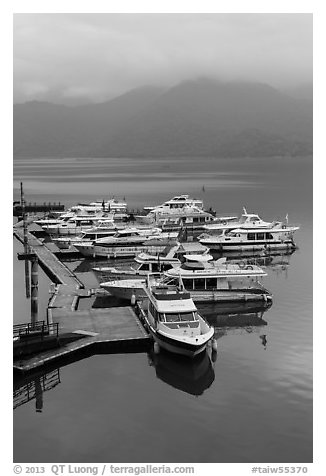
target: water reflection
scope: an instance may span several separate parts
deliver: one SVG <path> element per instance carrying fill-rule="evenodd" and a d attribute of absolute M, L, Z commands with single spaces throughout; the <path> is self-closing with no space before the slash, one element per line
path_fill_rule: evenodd
<path fill-rule="evenodd" d="M 215 378 L 212 360 L 209 351 L 203 352 L 194 359 L 185 358 L 165 351 L 162 349 L 159 354 L 155 354 L 152 349 L 148 354 L 148 359 L 149 365 L 155 367 L 156 376 L 165 383 L 178 390 L 197 396 L 202 395 L 212 384 Z"/>
<path fill-rule="evenodd" d="M 263 318 L 264 315 L 272 305 L 272 302 L 262 302 L 264 303 L 256 302 L 237 302 L 233 303 L 206 303 L 198 304 L 198 310 L 202 313 L 209 323 L 216 328 L 241 327 L 239 328 L 250 326 L 258 327 L 267 325 L 267 322 Z"/>
<path fill-rule="evenodd" d="M 255 264 L 259 266 L 265 267 L 274 272 L 286 272 L 290 264 L 291 257 L 296 250 L 289 250 L 283 253 L 276 250 L 268 252 L 251 251 L 245 252 L 223 252 L 223 253 L 212 251 L 210 253 L 215 260 L 225 256 L 229 260 L 244 260 L 249 264 Z M 119 258 L 121 259 L 99 260 L 89 259 L 77 260 L 79 261 L 65 259 L 64 262 L 76 273 L 87 273 L 91 271 L 93 267 L 110 266 L 129 266 L 134 263 L 134 260 L 129 258 Z"/>
<path fill-rule="evenodd" d="M 215 304 L 207 304 L 199 305 L 198 308 L 210 324 L 214 326 L 215 329 L 214 338 L 219 339 L 225 335 L 236 332 L 237 333 L 261 333 L 261 328 L 268 325 L 267 321 L 263 317 L 272 305 L 269 301 L 268 303 L 241 303 Z M 266 351 L 267 345 L 267 338 L 266 334 L 261 334 L 259 337 L 264 348 Z"/>
<path fill-rule="evenodd" d="M 13 384 L 13 408 L 15 409 L 20 406 L 30 402 L 30 401 L 35 399 L 35 411 L 39 413 L 42 412 L 44 403 L 43 399 L 44 393 L 52 389 L 61 383 L 60 376 L 60 369 L 56 369 L 48 372 L 33 374 L 25 376 L 14 376 Z"/>
<path fill-rule="evenodd" d="M 290 261 L 291 257 L 296 250 L 292 249 L 281 253 L 277 250 L 265 251 L 230 251 L 221 253 L 213 251 L 211 253 L 215 260 L 216 259 L 223 257 L 225 257 L 229 260 L 245 260 L 247 264 L 254 264 L 263 267 L 267 267 L 267 272 L 271 271 L 276 273 L 278 275 L 282 273 L 287 274 L 287 271 L 290 265 Z"/>

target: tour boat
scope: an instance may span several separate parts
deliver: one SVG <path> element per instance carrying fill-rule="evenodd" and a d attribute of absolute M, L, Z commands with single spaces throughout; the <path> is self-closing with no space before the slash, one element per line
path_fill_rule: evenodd
<path fill-rule="evenodd" d="M 55 225 L 49 225 L 45 227 L 42 227 L 48 234 L 52 235 L 77 235 L 93 226 L 96 226 L 97 223 L 105 218 L 105 219 L 113 221 L 113 214 L 110 215 L 106 214 L 106 216 L 101 215 L 97 216 L 91 216 L 87 217 L 83 216 L 78 216 L 72 217 L 67 220 Z"/>
<path fill-rule="evenodd" d="M 297 248 L 293 238 L 294 232 L 298 230 L 300 226 L 288 226 L 279 222 L 272 227 L 266 228 L 257 228 L 253 229 L 243 228 L 238 228 L 231 230 L 225 230 L 221 235 L 215 236 L 208 236 L 199 238 L 199 242 L 206 246 L 211 250 L 222 251 L 237 251 L 248 250 L 252 251 L 259 250 L 264 250 L 283 249 L 287 250 Z"/>
<path fill-rule="evenodd" d="M 137 279 L 143 278 L 147 275 L 156 273 L 158 274 L 170 268 L 181 264 L 180 260 L 175 255 L 180 245 L 177 242 L 172 245 L 167 246 L 162 253 L 150 254 L 143 252 L 138 255 L 134 258 L 134 263 L 126 267 L 109 267 L 105 266 L 92 268 L 93 271 L 99 283 L 111 280 L 132 278 Z"/>
<path fill-rule="evenodd" d="M 52 237 L 52 241 L 61 249 L 68 249 L 72 247 L 76 244 L 83 244 L 92 245 L 94 241 L 111 236 L 117 233 L 118 230 L 126 228 L 126 225 L 117 223 L 112 220 L 100 220 L 96 225 L 86 230 L 78 235 L 72 235 L 56 237 Z"/>
<path fill-rule="evenodd" d="M 101 257 L 110 258 L 135 256 L 141 252 L 162 252 L 167 245 L 176 242 L 177 233 L 164 233 L 158 228 L 126 228 L 121 230 L 117 231 L 115 235 L 97 240 L 91 244 L 87 243 L 76 244 L 74 245 L 80 252 L 83 256 L 96 258 L 97 257 Z"/>
<path fill-rule="evenodd" d="M 147 274 L 160 273 L 175 266 L 179 266 L 184 259 L 184 254 L 196 254 L 204 257 L 203 260 L 208 255 L 209 249 L 197 242 L 189 243 L 180 243 L 177 241 L 172 241 L 163 251 L 149 254 L 148 252 L 142 252 L 134 258 L 134 263 L 126 267 L 118 267 L 120 268 L 106 266 L 92 268 L 99 282 L 104 282 L 110 280 L 133 278 L 139 279 L 144 278 Z M 210 259 L 214 259 L 211 255 L 209 255 Z"/>
<path fill-rule="evenodd" d="M 256 301 L 267 302 L 272 300 L 272 295 L 257 279 L 261 277 L 267 276 L 267 274 L 263 269 L 256 265 L 245 265 L 245 263 L 227 263 L 225 258 L 221 258 L 216 261 L 212 261 L 211 255 L 203 256 L 190 255 L 185 257 L 186 261 L 182 265 L 171 268 L 163 273 L 166 278 L 170 282 L 176 282 L 181 277 L 185 288 L 191 295 L 192 299 L 196 302 L 247 302 Z M 146 277 L 138 277 L 137 279 L 133 278 L 107 281 L 100 285 L 111 294 L 118 298 L 130 301 L 134 299 L 139 300 L 143 300 L 146 296 L 144 285 L 146 281 Z"/>
<path fill-rule="evenodd" d="M 102 207 L 103 210 L 114 214 L 114 219 L 115 221 L 124 220 L 128 218 L 127 207 L 127 203 L 123 201 L 118 201 L 117 199 L 113 198 L 112 199 L 100 201 L 96 201 L 89 204 L 92 206 Z"/>
<path fill-rule="evenodd" d="M 149 211 L 157 210 L 162 211 L 169 211 L 179 209 L 179 210 L 187 206 L 195 206 L 198 208 L 203 209 L 204 205 L 202 200 L 188 197 L 190 195 L 181 195 L 173 197 L 173 198 L 162 203 L 161 205 L 144 207 L 144 210 Z"/>
<path fill-rule="evenodd" d="M 243 212 L 240 218 L 234 217 L 230 217 L 226 220 L 222 219 L 218 222 L 206 224 L 203 228 L 211 233 L 216 234 L 223 232 L 225 230 L 232 230 L 238 228 L 271 228 L 277 222 L 268 222 L 261 219 L 258 214 L 251 213 L 247 213 L 246 208 L 243 208 Z"/>
<path fill-rule="evenodd" d="M 170 209 L 166 210 L 158 207 L 152 210 L 146 216 L 137 216 L 136 218 L 139 222 L 155 224 L 163 229 L 179 229 L 184 228 L 202 229 L 205 224 L 213 222 L 217 219 L 212 214 L 192 205 L 185 205 L 181 208 Z"/>
<path fill-rule="evenodd" d="M 185 289 L 190 292 L 195 302 L 206 302 L 267 301 L 272 299 L 272 295 L 257 279 L 261 277 L 267 276 L 267 272 L 257 265 L 248 265 L 243 262 L 237 263 L 227 262 L 225 257 L 219 259 L 215 261 L 209 259 L 210 255 L 206 257 L 193 255 L 186 255 L 183 263 L 178 267 L 165 271 L 164 275 L 170 278 L 176 278 L 181 277 L 183 281 Z"/>
<path fill-rule="evenodd" d="M 148 299 L 146 309 L 141 310 L 141 318 L 158 347 L 177 354 L 193 357 L 199 354 L 205 350 L 208 342 L 213 338 L 214 330 L 200 314 L 191 298 L 190 293 L 185 290 L 181 278 L 177 284 L 167 284 L 153 280 L 148 277 L 146 281 L 145 290 Z"/>

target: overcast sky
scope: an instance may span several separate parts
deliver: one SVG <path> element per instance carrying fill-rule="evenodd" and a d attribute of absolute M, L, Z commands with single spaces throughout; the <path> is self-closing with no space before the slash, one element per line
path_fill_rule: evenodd
<path fill-rule="evenodd" d="M 312 14 L 221 14 L 217 13 L 173 14 L 108 14 L 81 14 L 27 14 L 14 14 L 14 103 L 37 99 L 70 104 L 102 101 L 144 85 L 172 85 L 184 80 L 203 76 L 224 79 L 242 79 L 264 82 L 277 87 L 303 83 L 312 81 Z"/>

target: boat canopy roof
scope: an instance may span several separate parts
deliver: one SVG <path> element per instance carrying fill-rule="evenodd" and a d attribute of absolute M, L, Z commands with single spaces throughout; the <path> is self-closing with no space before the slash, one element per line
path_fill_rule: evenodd
<path fill-rule="evenodd" d="M 299 229 L 299 227 L 297 226 L 291 226 L 289 227 L 285 225 L 283 225 L 279 222 L 276 222 L 273 227 L 267 228 L 256 228 L 252 229 L 244 228 L 237 228 L 232 230 L 227 234 L 233 236 L 236 234 L 260 233 L 279 233 L 280 231 L 285 232 L 291 232 Z"/>
<path fill-rule="evenodd" d="M 207 262 L 213 260 L 213 256 L 209 254 L 185 254 L 184 257 L 187 262 Z"/>
<path fill-rule="evenodd" d="M 201 253 L 208 252 L 209 249 L 205 246 L 198 242 L 186 242 L 184 243 L 180 243 L 179 252 L 191 253 L 196 253 L 200 254 Z"/>

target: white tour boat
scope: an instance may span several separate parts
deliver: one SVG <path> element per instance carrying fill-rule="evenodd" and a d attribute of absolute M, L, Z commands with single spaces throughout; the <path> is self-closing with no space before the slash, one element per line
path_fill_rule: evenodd
<path fill-rule="evenodd" d="M 147 304 L 147 309 L 141 309 L 141 316 L 144 320 L 145 325 L 155 341 L 156 345 L 170 352 L 191 357 L 198 355 L 206 349 L 207 343 L 214 337 L 214 330 L 200 314 L 191 298 L 190 293 L 185 290 L 181 280 L 176 284 L 170 285 L 153 281 L 148 276 L 145 287 L 145 291 L 148 299 Z"/>
<path fill-rule="evenodd" d="M 201 255 L 199 256 L 191 255 L 186 257 L 186 261 L 181 266 L 172 268 L 164 272 L 167 282 L 175 282 L 182 277 L 185 289 L 190 292 L 192 299 L 196 302 L 248 302 L 255 301 L 268 302 L 272 300 L 272 295 L 257 279 L 268 275 L 260 266 L 234 263 L 226 263 L 226 257 L 212 263 L 212 258 L 209 254 L 205 257 Z M 100 285 L 102 287 L 112 295 L 118 298 L 130 301 L 135 300 L 143 300 L 146 296 L 144 289 L 144 285 L 146 281 L 146 277 L 138 277 L 137 279 L 133 278 L 116 280 L 105 282 Z"/>
<path fill-rule="evenodd" d="M 294 232 L 298 230 L 300 226 L 288 226 L 279 222 L 272 227 L 266 228 L 257 228 L 253 229 L 247 228 L 238 228 L 231 230 L 226 230 L 220 235 L 214 236 L 207 236 L 199 238 L 199 242 L 207 247 L 211 250 L 222 251 L 246 251 L 267 250 L 286 250 L 295 249 L 296 245 L 293 238 Z"/>
<path fill-rule="evenodd" d="M 149 211 L 158 210 L 163 211 L 161 210 L 168 211 L 179 209 L 179 210 L 187 206 L 195 206 L 198 208 L 203 209 L 204 205 L 202 200 L 194 198 L 190 198 L 189 195 L 181 195 L 173 197 L 173 198 L 162 203 L 161 205 L 144 207 L 144 210 Z"/>
<path fill-rule="evenodd" d="M 86 243 L 76 244 L 74 245 L 80 252 L 83 256 L 96 258 L 97 257 L 111 258 L 135 256 L 141 252 L 162 252 L 167 245 L 175 242 L 178 233 L 164 233 L 158 228 L 126 228 L 121 230 L 117 231 L 115 235 L 105 238 L 97 240 L 91 244 Z"/>
<path fill-rule="evenodd" d="M 203 256 L 204 258 L 208 255 L 209 249 L 197 242 L 187 243 L 180 243 L 177 241 L 173 241 L 161 252 L 154 253 L 142 252 L 134 258 L 135 263 L 134 263 L 128 267 L 120 268 L 110 267 L 106 266 L 92 268 L 99 282 L 104 282 L 110 280 L 133 278 L 139 279 L 143 278 L 148 274 L 160 273 L 175 266 L 179 266 L 184 259 L 184 254 L 194 254 Z M 214 258 L 210 255 L 209 255 L 209 260 Z"/>
<path fill-rule="evenodd" d="M 42 227 L 48 234 L 53 235 L 72 235 L 76 236 L 92 227 L 97 225 L 100 221 L 104 219 L 112 221 L 113 219 L 113 215 L 105 214 L 106 215 L 90 216 L 78 216 L 72 217 L 67 220 L 55 225 L 47 225 L 46 227 Z"/>
<path fill-rule="evenodd" d="M 219 222 L 212 223 L 206 224 L 203 228 L 211 233 L 219 234 L 225 230 L 230 230 L 238 228 L 271 228 L 277 222 L 268 222 L 261 219 L 258 214 L 251 213 L 247 213 L 247 209 L 243 208 L 243 212 L 239 220 L 235 217 L 227 217 L 227 220 L 223 220 L 222 217 Z"/>
<path fill-rule="evenodd" d="M 266 302 L 272 299 L 272 295 L 257 279 L 267 276 L 267 272 L 257 265 L 252 264 L 248 265 L 243 262 L 237 263 L 227 262 L 225 257 L 213 261 L 210 255 L 205 256 L 186 255 L 183 263 L 178 267 L 165 271 L 164 275 L 170 278 L 176 278 L 181 277 L 183 281 L 185 289 L 190 292 L 195 302 L 209 302 L 262 301 Z"/>
<path fill-rule="evenodd" d="M 138 255 L 134 258 L 134 263 L 126 267 L 109 267 L 105 266 L 92 268 L 93 271 L 99 283 L 105 282 L 109 280 L 125 279 L 130 278 L 137 279 L 141 279 L 150 274 L 158 274 L 175 266 L 179 266 L 181 263 L 179 259 L 175 255 L 180 245 L 177 241 L 175 244 L 167 246 L 162 253 L 150 254 L 143 252 Z"/>
<path fill-rule="evenodd" d="M 151 223 L 161 227 L 162 229 L 169 230 L 185 228 L 202 229 L 205 224 L 216 221 L 216 218 L 212 214 L 192 205 L 185 205 L 182 207 L 169 210 L 160 209 L 159 207 L 151 211 L 146 216 L 137 216 L 136 219 L 142 223 Z"/>
<path fill-rule="evenodd" d="M 101 219 L 96 225 L 86 230 L 78 235 L 71 235 L 55 237 L 52 237 L 52 241 L 61 249 L 68 249 L 72 247 L 76 244 L 83 244 L 92 245 L 94 241 L 111 236 L 117 233 L 117 231 L 121 229 L 125 229 L 127 226 L 123 224 L 117 223 L 112 220 Z"/>
<path fill-rule="evenodd" d="M 128 217 L 127 208 L 127 203 L 123 201 L 118 201 L 117 199 L 113 198 L 108 200 L 97 201 L 90 203 L 91 206 L 102 207 L 103 210 L 114 214 L 114 220 L 118 221 L 119 220 L 123 220 L 127 218 Z"/>

